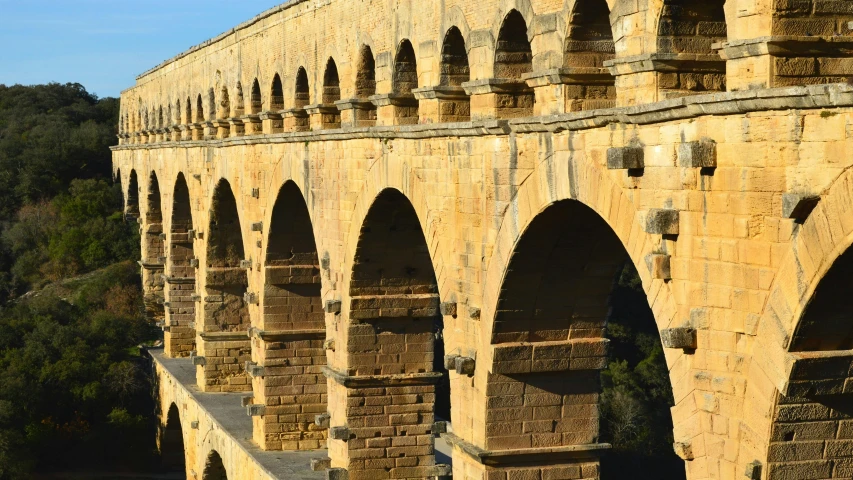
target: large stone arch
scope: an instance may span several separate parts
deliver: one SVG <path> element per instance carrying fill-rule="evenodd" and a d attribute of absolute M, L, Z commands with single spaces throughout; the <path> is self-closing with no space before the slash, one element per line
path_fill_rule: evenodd
<path fill-rule="evenodd" d="M 197 338 L 198 354 L 205 359 L 197 371 L 199 386 L 206 391 L 249 391 L 244 362 L 251 360 L 249 339 L 246 333 L 250 327 L 247 268 L 244 241 L 240 218 L 240 210 L 230 183 L 223 177 L 216 185 L 212 195 L 206 233 L 206 246 L 203 284 L 204 298 Z"/>
<path fill-rule="evenodd" d="M 164 419 L 165 424 L 161 423 L 159 425 L 161 430 L 158 438 L 162 464 L 165 469 L 174 472 L 186 473 L 186 458 L 184 442 L 183 423 L 178 406 L 173 401 L 170 406 Z"/>
<path fill-rule="evenodd" d="M 326 365 L 325 346 L 326 332 L 322 296 L 321 267 L 309 210 L 299 187 L 292 181 L 286 181 L 276 193 L 275 202 L 271 210 L 264 262 L 264 286 L 260 301 L 262 310 L 257 322 L 253 340 L 253 359 L 262 369 L 262 375 L 253 375 L 254 404 L 265 405 L 263 414 L 253 417 L 255 441 L 264 449 L 277 450 L 313 450 L 325 445 L 326 430 L 316 425 L 315 417 L 327 411 L 326 381 L 321 369 Z"/>
<path fill-rule="evenodd" d="M 155 172 L 151 170 L 147 184 L 147 192 L 145 204 L 145 213 L 142 224 L 143 228 L 143 234 L 141 239 L 143 246 L 143 258 L 141 263 L 143 270 L 142 278 L 146 313 L 151 320 L 157 322 L 162 321 L 165 317 L 164 304 L 164 284 L 162 276 L 166 259 L 165 238 L 163 226 L 162 197 L 158 179 Z"/>
<path fill-rule="evenodd" d="M 849 434 L 837 432 L 837 419 L 850 418 L 851 412 L 837 409 L 838 394 L 850 405 L 849 392 L 843 385 L 845 364 L 849 375 L 849 351 L 825 351 L 819 342 L 804 342 L 797 337 L 809 338 L 808 326 L 815 324 L 809 317 L 809 307 L 819 299 L 821 286 L 825 289 L 845 277 L 838 277 L 837 270 L 846 268 L 853 236 L 853 172 L 849 169 L 836 179 L 828 189 L 821 193 L 819 202 L 802 225 L 794 224 L 790 246 L 774 277 L 762 315 L 759 319 L 746 391 L 744 409 L 751 415 L 745 415 L 744 426 L 750 435 L 750 441 L 744 448 L 743 462 L 757 461 L 759 466 L 767 469 L 768 478 L 779 478 L 798 469 L 803 478 L 845 478 L 849 470 L 839 469 L 840 477 L 833 476 L 831 452 L 843 446 Z M 802 463 L 784 463 L 785 459 Z M 824 442 L 828 449 L 819 448 Z M 818 329 L 814 334 L 823 335 Z"/>
<path fill-rule="evenodd" d="M 196 274 L 199 265 L 194 246 L 197 230 L 193 220 L 192 204 L 189 187 L 183 173 L 179 171 L 174 182 L 169 230 L 168 258 L 166 272 L 167 294 L 166 326 L 164 334 L 164 347 L 166 355 L 172 357 L 182 357 L 190 355 L 195 349 L 196 293 Z"/>

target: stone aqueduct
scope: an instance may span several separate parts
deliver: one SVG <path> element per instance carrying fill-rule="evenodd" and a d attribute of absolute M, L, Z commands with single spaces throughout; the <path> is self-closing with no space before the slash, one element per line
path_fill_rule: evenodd
<path fill-rule="evenodd" d="M 113 149 L 114 170 L 125 191 L 127 213 L 141 223 L 143 278 L 151 314 L 163 320 L 166 350 L 157 357 L 164 459 L 184 464 L 189 478 L 274 478 L 261 459 L 271 450 L 278 461 L 296 464 L 288 476 L 362 479 L 427 478 L 451 473 L 434 459 L 435 411 L 449 381 L 452 431 L 440 435 L 452 447 L 452 475 L 458 479 L 494 480 L 599 478 L 599 371 L 605 366 L 608 298 L 616 270 L 627 259 L 635 264 L 662 337 L 676 405 L 672 409 L 675 445 L 690 480 L 743 478 L 785 480 L 853 477 L 853 252 L 853 90 L 844 83 L 853 70 L 853 0 L 508 0 L 431 2 L 310 0 L 289 2 L 145 72 L 122 96 L 118 146 Z M 242 391 L 254 441 L 239 438 L 201 399 L 239 401 Z M 196 374 L 196 383 L 180 380 L 175 365 Z"/>

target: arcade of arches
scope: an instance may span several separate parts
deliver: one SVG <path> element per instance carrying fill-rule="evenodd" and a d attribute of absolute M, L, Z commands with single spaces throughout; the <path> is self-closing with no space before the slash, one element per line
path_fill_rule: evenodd
<path fill-rule="evenodd" d="M 114 166 L 125 193 L 126 217 L 142 225 L 141 263 L 148 314 L 164 328 L 164 350 L 154 353 L 161 407 L 160 443 L 166 464 L 193 478 L 323 478 L 364 480 L 455 476 L 459 480 L 541 480 L 619 478 L 627 471 L 698 479 L 821 480 L 853 477 L 853 283 L 853 87 L 841 82 L 853 71 L 850 3 L 650 0 L 510 0 L 472 5 L 459 1 L 367 4 L 336 1 L 286 3 L 149 71 L 124 92 Z M 663 372 L 654 412 L 623 410 L 619 426 L 609 417 L 620 400 L 602 390 L 615 378 L 607 360 L 618 342 L 613 326 L 633 320 L 659 361 L 638 366 Z M 646 466 L 619 453 L 619 437 L 643 416 L 664 425 L 666 451 Z M 636 271 L 636 289 L 625 294 L 623 275 Z"/>

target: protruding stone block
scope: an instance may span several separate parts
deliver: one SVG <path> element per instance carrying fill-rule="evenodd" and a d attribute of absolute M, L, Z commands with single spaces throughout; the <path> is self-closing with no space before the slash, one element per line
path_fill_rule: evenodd
<path fill-rule="evenodd" d="M 746 467 L 744 474 L 745 477 L 750 480 L 761 480 L 762 464 L 757 460 L 752 461 L 754 462 L 749 463 Z"/>
<path fill-rule="evenodd" d="M 676 455 L 680 458 L 686 461 L 691 461 L 695 458 L 692 450 L 692 446 L 690 442 L 675 442 L 673 445 Z"/>
<path fill-rule="evenodd" d="M 716 143 L 710 140 L 683 143 L 678 145 L 677 156 L 679 166 L 689 168 L 716 168 L 717 164 Z"/>
<path fill-rule="evenodd" d="M 252 188 L 252 192 L 251 193 L 253 198 L 259 198 L 260 194 L 260 192 L 259 188 Z"/>
<path fill-rule="evenodd" d="M 196 258 L 191 258 L 189 261 L 189 263 L 190 267 L 197 268 L 199 267 L 199 260 Z"/>
<path fill-rule="evenodd" d="M 330 426 L 330 422 L 331 416 L 328 412 L 316 415 L 314 421 L 315 425 L 319 427 L 328 429 Z"/>
<path fill-rule="evenodd" d="M 259 378 L 264 377 L 265 373 L 265 367 L 260 365 L 255 364 L 255 365 L 247 366 L 246 370 L 249 376 L 255 378 Z"/>
<path fill-rule="evenodd" d="M 325 471 L 325 480 L 348 480 L 348 471 L 343 468 L 330 468 Z"/>
<path fill-rule="evenodd" d="M 615 147 L 607 149 L 607 169 L 640 169 L 644 168 L 644 150 L 640 147 Z"/>
<path fill-rule="evenodd" d="M 661 332 L 662 345 L 666 348 L 678 348 L 688 350 L 692 350 L 697 348 L 697 337 L 695 329 L 688 327 L 680 327 L 676 328 L 664 329 Z"/>
<path fill-rule="evenodd" d="M 328 457 L 323 457 L 319 458 L 312 458 L 310 462 L 311 470 L 314 471 L 322 471 L 327 470 L 331 468 L 331 459 Z"/>
<path fill-rule="evenodd" d="M 335 351 L 335 340 L 333 339 L 326 339 L 324 342 L 323 346 L 325 350 L 328 350 Z"/>
<path fill-rule="evenodd" d="M 240 263 L 240 268 L 245 269 L 251 269 L 252 267 L 252 263 L 250 259 L 245 259 L 247 260 L 241 260 Z"/>
<path fill-rule="evenodd" d="M 801 223 L 805 221 L 820 200 L 820 196 L 800 193 L 785 193 L 782 199 L 782 217 L 789 218 Z"/>
<path fill-rule="evenodd" d="M 447 464 L 436 464 L 434 467 L 434 471 L 432 476 L 437 477 L 452 477 L 452 466 Z"/>
<path fill-rule="evenodd" d="M 456 366 L 456 360 L 460 356 L 457 354 L 450 354 L 444 356 L 444 367 L 449 371 L 455 370 Z"/>
<path fill-rule="evenodd" d="M 261 222 L 256 222 L 251 224 L 251 231 L 256 232 L 262 232 L 263 230 L 263 223 Z"/>
<path fill-rule="evenodd" d="M 336 440 L 341 440 L 345 441 L 350 439 L 351 433 L 348 427 L 342 426 L 329 427 L 329 438 Z"/>
<path fill-rule="evenodd" d="M 340 314 L 342 306 L 342 302 L 339 300 L 326 300 L 324 307 L 324 311 L 327 313 Z"/>
<path fill-rule="evenodd" d="M 252 417 L 257 416 L 263 416 L 265 413 L 265 405 L 258 404 L 246 405 L 247 415 Z"/>
<path fill-rule="evenodd" d="M 473 375 L 475 370 L 475 361 L 473 358 L 460 356 L 456 358 L 455 363 L 455 370 L 458 374 L 463 375 Z"/>
<path fill-rule="evenodd" d="M 200 302 L 202 297 L 198 294 L 191 294 L 190 297 L 191 301 L 196 302 Z"/>
<path fill-rule="evenodd" d="M 670 260 L 670 256 L 665 254 L 652 253 L 647 255 L 645 258 L 646 264 L 653 279 L 671 280 Z"/>
<path fill-rule="evenodd" d="M 206 361 L 205 357 L 201 356 L 197 356 L 194 351 L 190 357 L 191 357 L 191 361 L 193 365 L 198 366 L 204 366 L 206 365 Z"/>
<path fill-rule="evenodd" d="M 440 305 L 440 311 L 443 316 L 451 316 L 456 317 L 457 313 L 457 302 L 442 302 Z"/>
<path fill-rule="evenodd" d="M 643 231 L 650 234 L 665 235 L 678 235 L 679 231 L 679 211 L 674 209 L 650 209 L 647 213 Z"/>
<path fill-rule="evenodd" d="M 433 423 L 432 433 L 435 434 L 442 434 L 447 433 L 447 423 L 449 422 L 443 421 L 438 421 Z"/>
<path fill-rule="evenodd" d="M 190 424 L 191 429 L 198 429 L 199 427 L 199 421 L 195 420 L 196 421 L 191 421 Z"/>
<path fill-rule="evenodd" d="M 479 319 L 481 314 L 481 310 L 479 307 L 475 307 L 469 306 L 468 309 L 468 313 L 470 318 L 473 319 Z"/>
<path fill-rule="evenodd" d="M 189 239 L 193 239 L 196 238 L 197 231 L 194 229 L 189 229 L 187 232 L 187 236 Z"/>
<path fill-rule="evenodd" d="M 252 292 L 245 292 L 244 295 L 244 302 L 255 305 L 259 303 L 258 296 L 256 293 Z"/>
<path fill-rule="evenodd" d="M 241 398 L 241 406 L 246 407 L 253 404 L 254 396 L 252 395 L 247 395 L 242 397 Z"/>

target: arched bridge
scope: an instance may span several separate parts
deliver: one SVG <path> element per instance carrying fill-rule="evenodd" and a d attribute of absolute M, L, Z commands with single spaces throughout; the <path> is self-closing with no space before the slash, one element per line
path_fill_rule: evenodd
<path fill-rule="evenodd" d="M 853 477 L 853 253 L 853 90 L 845 83 L 853 71 L 853 1 L 655 0 L 340 1 L 315 0 L 286 3 L 155 67 L 122 94 L 119 142 L 113 153 L 115 174 L 124 188 L 128 217 L 138 218 L 142 231 L 142 269 L 150 314 L 164 323 L 165 349 L 154 353 L 159 387 L 164 460 L 195 478 L 327 478 L 361 480 L 455 476 L 456 480 L 599 479 L 608 446 L 600 437 L 600 371 L 607 365 L 606 329 L 615 274 L 628 261 L 636 268 L 662 340 L 673 394 L 674 445 L 689 479 L 821 480 Z"/>

